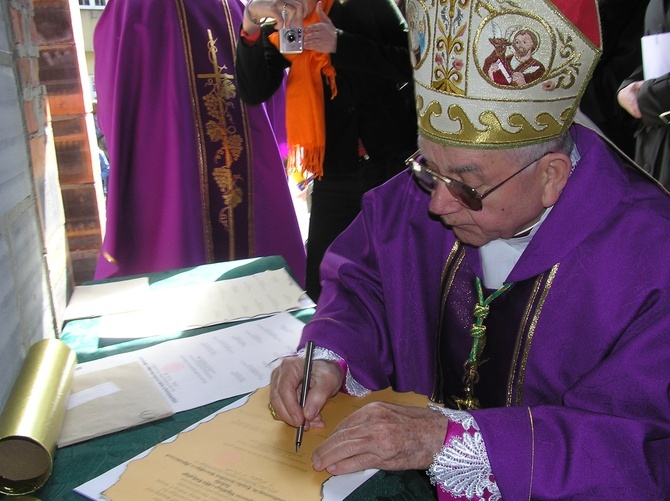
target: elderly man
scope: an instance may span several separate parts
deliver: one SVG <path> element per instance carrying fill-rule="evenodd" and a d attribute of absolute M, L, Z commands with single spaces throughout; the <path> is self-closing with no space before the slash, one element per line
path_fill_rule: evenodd
<path fill-rule="evenodd" d="M 314 318 L 304 329 L 303 343 L 312 339 L 318 347 L 304 413 L 296 396 L 301 384 L 303 357 L 287 357 L 273 374 L 271 403 L 279 416 L 292 426 L 323 427 L 320 410 L 340 390 L 356 395 L 387 387 L 426 394 L 436 403 L 427 409 L 377 404 L 367 405 L 344 420 L 313 454 L 314 468 L 340 474 L 372 467 L 390 470 L 427 469 L 441 499 L 660 499 L 670 491 L 670 342 L 670 268 L 667 264 L 670 245 L 670 196 L 640 169 L 625 163 L 597 134 L 572 120 L 601 43 L 594 0 L 564 2 L 535 0 L 503 9 L 496 3 L 460 7 L 451 20 L 438 5 L 431 9 L 411 0 L 431 29 L 425 54 L 419 55 L 414 69 L 421 151 L 407 161 L 410 169 L 366 196 L 361 216 L 333 243 L 322 264 L 323 292 Z M 492 27 L 511 29 L 522 21 L 542 37 L 536 56 L 547 69 L 542 78 L 525 89 L 494 87 L 481 69 L 488 52 L 481 40 Z M 455 59 L 464 63 L 451 88 L 438 81 L 456 67 Z M 460 34 L 461 40 L 444 41 L 445 33 Z M 450 23 L 460 13 L 461 25 Z"/>

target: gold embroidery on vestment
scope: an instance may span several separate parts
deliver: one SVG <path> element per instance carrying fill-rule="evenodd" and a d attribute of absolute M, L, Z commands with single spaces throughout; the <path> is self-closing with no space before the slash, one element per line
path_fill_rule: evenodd
<path fill-rule="evenodd" d="M 438 388 L 443 375 L 437 373 L 441 365 L 438 360 L 440 356 L 439 343 L 442 330 L 442 326 L 444 311 L 446 304 L 446 299 L 453 283 L 456 271 L 460 266 L 465 256 L 465 252 L 461 250 L 461 246 L 459 241 L 455 241 L 446 260 L 441 276 L 442 294 L 440 316 L 438 323 L 436 342 L 435 364 L 434 385 L 431 400 L 442 404 L 444 399 L 442 392 L 443 388 Z M 458 262 L 452 268 L 451 263 L 457 258 Z M 446 276 L 450 266 L 452 270 L 448 278 Z"/>
<path fill-rule="evenodd" d="M 527 338 L 523 352 L 521 367 L 520 372 L 518 377 L 516 405 L 521 405 L 522 400 L 523 386 L 528 358 L 532 342 L 534 338 L 535 330 L 545 302 L 558 271 L 560 263 L 556 263 L 549 272 L 545 286 L 543 288 L 539 301 L 534 313 L 528 333 Z"/>
<path fill-rule="evenodd" d="M 200 185 L 200 205 L 201 217 L 203 224 L 204 235 L 203 236 L 207 262 L 214 262 L 213 239 L 210 224 L 205 223 L 209 220 L 209 210 L 207 157 L 204 145 L 203 138 L 204 134 L 201 127 L 201 123 L 200 112 L 197 98 L 198 94 L 196 84 L 194 80 L 194 63 L 191 55 L 193 50 L 191 45 L 189 32 L 186 17 L 185 6 L 182 0 L 175 0 L 175 5 L 177 10 L 183 46 L 185 62 L 187 67 L 187 72 L 191 106 L 195 128 Z"/>
<path fill-rule="evenodd" d="M 533 306 L 544 279 L 544 274 L 542 274 L 536 280 L 527 303 L 520 323 L 509 373 L 506 394 L 506 406 L 512 406 L 514 387 L 514 381 L 517 380 L 517 369 L 524 339 L 523 333 L 526 330 L 533 311 Z"/>
<path fill-rule="evenodd" d="M 198 74 L 198 79 L 206 79 L 205 86 L 211 88 L 210 92 L 203 95 L 202 99 L 210 119 L 205 124 L 207 136 L 212 143 L 220 142 L 221 146 L 214 157 L 214 161 L 223 164 L 212 169 L 212 175 L 220 190 L 224 205 L 219 214 L 219 223 L 228 230 L 230 236 L 229 241 L 229 259 L 235 259 L 235 223 L 233 209 L 242 202 L 244 193 L 238 183 L 243 177 L 232 172 L 232 163 L 239 158 L 243 150 L 242 138 L 238 133 L 229 110 L 230 100 L 236 96 L 236 91 L 233 74 L 223 72 L 227 67 L 218 65 L 216 42 L 212 35 L 211 30 L 207 30 L 209 39 L 208 48 L 209 59 L 213 68 L 213 73 L 207 74 Z"/>

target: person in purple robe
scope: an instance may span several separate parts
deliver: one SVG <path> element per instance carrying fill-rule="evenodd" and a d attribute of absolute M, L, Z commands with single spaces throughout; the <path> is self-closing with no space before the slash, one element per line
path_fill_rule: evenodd
<path fill-rule="evenodd" d="M 322 263 L 323 289 L 314 318 L 305 327 L 299 349 L 309 340 L 316 344 L 310 389 L 303 409 L 298 402 L 304 366 L 303 350 L 283 360 L 272 376 L 270 409 L 291 426 L 324 427 L 320 411 L 339 390 L 356 396 L 388 387 L 425 394 L 434 402 L 426 409 L 379 403 L 367 405 L 345 418 L 312 455 L 314 469 L 337 475 L 370 468 L 427 471 L 439 499 L 548 500 L 664 499 L 670 491 L 670 214 L 670 194 L 640 168 L 620 156 L 596 132 L 573 120 L 590 70 L 597 61 L 601 46 L 596 0 L 531 0 L 495 13 L 461 3 L 453 13 L 412 0 L 407 8 L 424 9 L 432 29 L 428 53 L 417 59 L 414 72 L 417 101 L 420 151 L 408 160 L 408 170 L 366 195 L 360 216 L 331 246 Z M 492 85 L 481 68 L 486 52 L 477 53 L 477 37 L 493 21 L 503 30 L 514 28 L 522 17 L 542 37 L 537 54 L 547 69 L 541 79 L 522 90 Z M 449 59 L 443 37 L 459 32 L 463 72 L 447 91 L 434 66 Z"/>
<path fill-rule="evenodd" d="M 94 278 L 98 279 L 147 273 L 257 256 L 282 255 L 300 283 L 304 285 L 305 251 L 287 180 L 280 148 L 285 149 L 285 132 L 281 114 L 275 121 L 275 111 L 284 112 L 283 93 L 274 96 L 279 101 L 251 107 L 240 100 L 234 73 L 235 36 L 243 18 L 244 4 L 237 0 L 109 0 L 94 32 L 95 68 L 99 121 L 107 142 L 111 170 L 109 178 L 106 232 Z"/>

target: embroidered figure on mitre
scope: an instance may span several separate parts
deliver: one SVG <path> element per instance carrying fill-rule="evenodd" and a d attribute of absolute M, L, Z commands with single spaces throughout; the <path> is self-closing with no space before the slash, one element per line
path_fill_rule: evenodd
<path fill-rule="evenodd" d="M 542 78 L 546 70 L 544 65 L 533 57 L 540 44 L 540 39 L 536 32 L 530 28 L 517 26 L 509 28 L 507 32 L 510 36 L 501 36 L 500 28 L 495 24 L 491 22 L 494 34 L 488 41 L 494 46 L 492 53 L 485 59 L 482 69 L 486 76 L 493 82 L 499 85 L 521 87 L 528 85 Z"/>
<path fill-rule="evenodd" d="M 412 35 L 409 40 L 411 61 L 414 67 L 418 66 L 419 62 L 426 56 L 428 34 L 427 33 L 427 24 L 426 13 L 414 3 L 408 3 L 406 10 L 406 19 Z"/>

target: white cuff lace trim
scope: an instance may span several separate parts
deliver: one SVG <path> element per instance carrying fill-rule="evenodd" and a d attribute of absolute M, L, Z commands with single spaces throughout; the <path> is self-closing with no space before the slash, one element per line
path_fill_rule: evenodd
<path fill-rule="evenodd" d="M 464 498 L 469 500 L 482 499 L 487 495 L 489 501 L 497 501 L 501 500 L 501 494 L 498 486 L 494 479 L 485 444 L 474 417 L 466 411 L 457 411 L 430 404 L 430 408 L 440 412 L 448 417 L 450 421 L 460 424 L 466 432 L 461 435 L 454 435 L 435 457 L 427 472 L 433 485 L 439 485 L 441 489 L 456 498 Z"/>
<path fill-rule="evenodd" d="M 353 378 L 350 371 L 347 366 L 347 372 L 345 376 L 345 380 L 344 387 L 347 393 L 353 396 L 362 397 L 370 393 L 370 390 L 363 386 Z M 345 360 L 334 352 L 325 348 L 315 346 L 313 356 L 313 360 L 326 360 L 338 362 Z M 304 357 L 304 348 L 298 354 Z"/>

